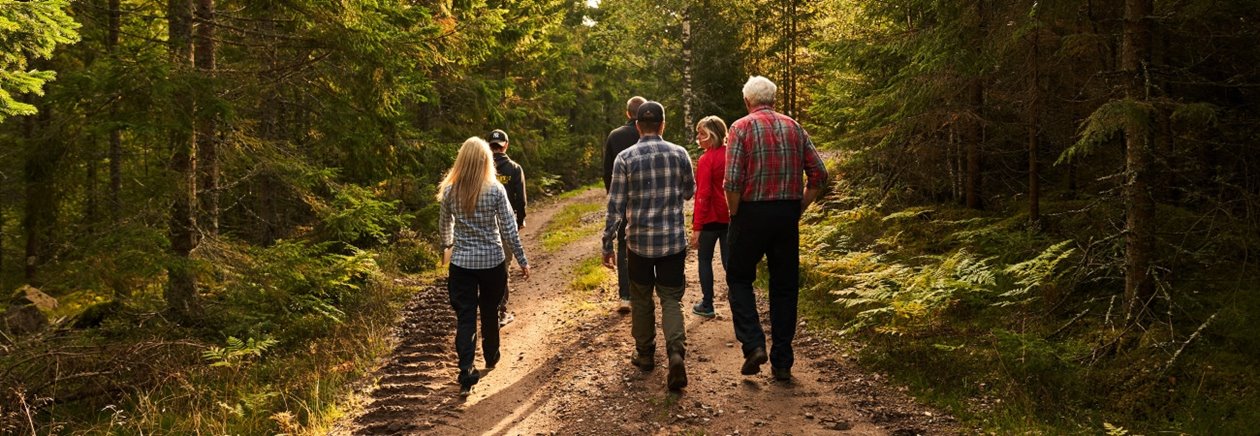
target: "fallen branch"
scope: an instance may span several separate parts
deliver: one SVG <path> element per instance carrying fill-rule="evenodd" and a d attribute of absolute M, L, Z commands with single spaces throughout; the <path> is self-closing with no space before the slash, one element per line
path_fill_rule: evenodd
<path fill-rule="evenodd" d="M 1063 331 L 1080 319 L 1091 310 L 1087 308 L 1075 316 L 1065 324 L 1050 334 L 1049 337 L 1052 337 L 1056 336 Z"/>
<path fill-rule="evenodd" d="M 1219 314 L 1219 310 L 1212 315 L 1197 328 L 1179 348 L 1165 365 L 1161 372 L 1162 373 L 1167 372 L 1173 365 L 1189 344 L 1199 337 L 1201 333 L 1214 319 Z"/>

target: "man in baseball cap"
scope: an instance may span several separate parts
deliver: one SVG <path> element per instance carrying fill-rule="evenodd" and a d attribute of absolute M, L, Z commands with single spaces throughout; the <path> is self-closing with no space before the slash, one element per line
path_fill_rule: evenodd
<path fill-rule="evenodd" d="M 615 269 L 617 256 L 612 246 L 621 224 L 625 222 L 631 298 L 631 333 L 635 341 L 635 350 L 630 363 L 645 371 L 653 370 L 656 339 L 654 292 L 660 299 L 661 325 L 665 338 L 668 361 L 667 387 L 671 390 L 680 390 L 688 384 L 685 366 L 685 333 L 681 305 L 686 280 L 684 273 L 687 244 L 687 230 L 683 208 L 684 202 L 694 196 L 696 186 L 690 156 L 684 148 L 666 141 L 661 136 L 664 126 L 664 108 L 659 102 L 647 101 L 637 108 L 635 125 L 641 137 L 637 144 L 618 154 L 614 160 L 608 200 L 606 224 L 602 241 L 604 266 Z"/>
<path fill-rule="evenodd" d="M 487 141 L 492 152 L 498 181 L 505 186 L 508 196 L 509 203 L 514 212 L 518 229 L 524 230 L 527 199 L 525 189 L 525 178 L 522 167 L 507 156 L 506 152 L 509 146 L 509 141 L 507 133 L 500 129 L 494 129 L 487 137 Z M 514 315 L 507 310 L 509 289 L 506 287 L 499 308 L 499 322 L 502 327 L 514 320 Z M 511 265 L 512 251 L 508 249 L 509 244 L 505 243 L 503 245 L 507 263 Z"/>

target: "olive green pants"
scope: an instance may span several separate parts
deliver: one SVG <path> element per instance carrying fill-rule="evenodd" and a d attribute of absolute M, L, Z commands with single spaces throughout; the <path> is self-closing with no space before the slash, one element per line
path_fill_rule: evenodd
<path fill-rule="evenodd" d="M 629 252 L 629 266 L 632 319 L 631 333 L 636 342 L 636 353 L 649 356 L 654 355 L 656 334 L 655 321 L 655 302 L 653 298 L 653 290 L 660 301 L 661 311 L 661 325 L 665 338 L 667 353 L 685 355 L 685 327 L 680 303 L 685 291 L 685 279 L 683 271 L 685 266 L 685 252 L 658 258 L 645 258 Z"/>

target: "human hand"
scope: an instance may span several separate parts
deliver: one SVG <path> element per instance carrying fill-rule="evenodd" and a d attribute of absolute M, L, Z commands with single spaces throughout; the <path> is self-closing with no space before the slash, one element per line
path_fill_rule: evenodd
<path fill-rule="evenodd" d="M 603 255 L 603 265 L 607 268 L 611 270 L 615 270 L 616 266 L 616 254 L 611 252 Z"/>
<path fill-rule="evenodd" d="M 688 248 L 692 250 L 697 250 L 699 242 L 699 231 L 692 230 L 691 237 L 688 243 Z"/>
<path fill-rule="evenodd" d="M 530 277 L 531 273 L 531 268 L 527 265 L 523 265 L 525 266 L 521 266 L 521 275 L 522 279 L 528 281 Z"/>
<path fill-rule="evenodd" d="M 440 265 L 445 266 L 449 264 L 452 256 L 453 248 L 445 248 L 443 252 L 442 263 Z"/>

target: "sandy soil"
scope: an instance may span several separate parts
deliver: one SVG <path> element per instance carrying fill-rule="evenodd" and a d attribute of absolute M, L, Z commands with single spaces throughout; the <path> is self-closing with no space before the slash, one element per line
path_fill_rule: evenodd
<path fill-rule="evenodd" d="M 716 265 L 717 319 L 708 319 L 690 314 L 690 305 L 700 299 L 694 252 L 689 256 L 687 293 L 683 303 L 687 329 L 689 386 L 678 394 L 666 390 L 663 339 L 658 335 L 658 367 L 646 373 L 628 364 L 633 342 L 629 334 L 629 317 L 617 313 L 615 283 L 602 292 L 580 293 L 569 289 L 577 264 L 600 253 L 597 232 L 553 253 L 542 251 L 537 233 L 556 212 L 574 202 L 602 202 L 604 192 L 597 188 L 562 201 L 534 207 L 524 239 L 534 275 L 528 282 L 513 275 L 511 308 L 517 320 L 502 330 L 502 360 L 496 369 L 486 371 L 468 399 L 458 397 L 456 358 L 453 348 L 454 317 L 446 296 L 445 283 L 427 283 L 409 304 L 398 331 L 397 348 L 377 373 L 376 383 L 361 394 L 365 400 L 357 413 L 334 428 L 337 434 L 535 435 L 672 434 L 808 435 L 823 434 L 885 435 L 954 434 L 961 431 L 953 419 L 918 404 L 880 375 L 864 371 L 832 344 L 816 338 L 808 325 L 799 329 L 796 341 L 797 359 L 791 383 L 773 381 L 767 363 L 759 375 L 740 376 L 742 357 L 730 322 L 720 264 Z M 585 218 L 602 222 L 602 214 Z M 482 365 L 479 349 L 476 363 Z"/>

